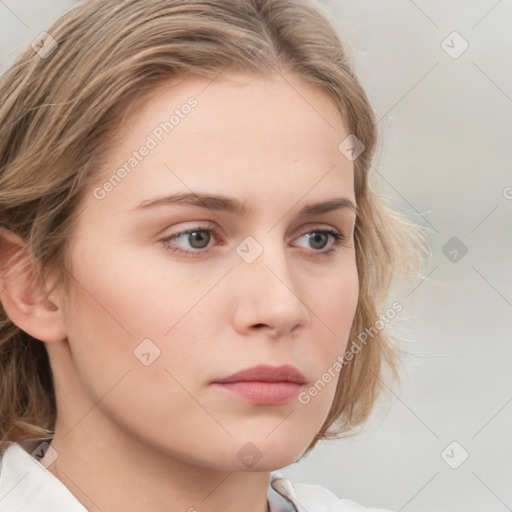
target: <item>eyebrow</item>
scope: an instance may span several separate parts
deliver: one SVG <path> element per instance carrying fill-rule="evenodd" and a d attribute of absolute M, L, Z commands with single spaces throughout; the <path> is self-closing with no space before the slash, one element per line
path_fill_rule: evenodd
<path fill-rule="evenodd" d="M 252 211 L 247 205 L 237 199 L 219 195 L 215 195 L 192 193 L 181 193 L 157 197 L 153 199 L 145 200 L 140 203 L 130 211 L 146 210 L 155 207 L 165 205 L 184 204 L 217 211 L 223 211 L 243 215 L 247 215 Z M 357 206 L 348 198 L 342 197 L 305 205 L 298 214 L 301 218 L 320 214 L 332 211 L 338 209 L 347 209 L 352 211 L 357 214 Z"/>

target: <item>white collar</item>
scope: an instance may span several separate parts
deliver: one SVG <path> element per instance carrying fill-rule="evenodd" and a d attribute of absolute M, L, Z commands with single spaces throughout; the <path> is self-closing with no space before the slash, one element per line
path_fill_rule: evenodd
<path fill-rule="evenodd" d="M 49 471 L 19 443 L 15 442 L 6 449 L 2 458 L 2 464 L 0 478 L 0 510 L 7 512 L 13 512 L 22 510 L 28 512 L 87 512 L 86 508 L 78 501 L 62 482 Z"/>

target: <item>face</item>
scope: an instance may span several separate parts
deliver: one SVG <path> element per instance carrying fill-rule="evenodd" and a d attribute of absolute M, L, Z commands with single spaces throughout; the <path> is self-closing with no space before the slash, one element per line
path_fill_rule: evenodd
<path fill-rule="evenodd" d="M 211 82 L 193 78 L 153 92 L 126 117 L 108 154 L 108 164 L 99 182 L 86 195 L 79 220 L 70 243 L 73 276 L 70 296 L 63 306 L 68 340 L 49 349 L 59 394 L 59 419 L 78 430 L 96 430 L 99 436 L 136 443 L 191 464 L 231 470 L 273 470 L 297 460 L 320 430 L 332 403 L 338 376 L 331 367 L 345 350 L 358 299 L 358 282 L 353 237 L 355 214 L 349 205 L 355 201 L 352 164 L 337 148 L 349 134 L 333 101 L 320 89 L 288 74 L 287 81 L 244 75 L 228 75 Z M 315 397 L 307 391 L 317 383 Z M 331 368 L 331 378 L 321 378 Z M 251 372 L 228 378 L 250 368 Z M 328 207 L 311 207 L 325 202 Z"/>

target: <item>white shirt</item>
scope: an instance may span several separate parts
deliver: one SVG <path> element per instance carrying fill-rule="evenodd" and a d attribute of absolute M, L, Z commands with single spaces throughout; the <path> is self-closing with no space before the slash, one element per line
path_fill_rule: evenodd
<path fill-rule="evenodd" d="M 40 463 L 29 451 L 38 445 L 26 441 L 12 443 L 0 458 L 0 512 L 87 512 L 86 508 L 79 502 L 64 484 Z M 367 508 L 347 499 L 341 499 L 328 490 L 318 485 L 296 483 L 272 473 L 267 497 L 271 512 L 390 512 L 383 509 Z"/>

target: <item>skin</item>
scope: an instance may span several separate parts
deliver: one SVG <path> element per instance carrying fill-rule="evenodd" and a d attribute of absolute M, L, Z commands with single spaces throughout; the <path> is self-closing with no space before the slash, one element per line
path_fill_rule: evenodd
<path fill-rule="evenodd" d="M 333 100 L 323 90 L 289 74 L 272 79 L 231 73 L 210 81 L 192 78 L 155 91 L 129 113 L 110 148 L 100 187 L 143 143 L 161 121 L 193 95 L 199 103 L 104 199 L 96 199 L 92 188 L 84 198 L 83 209 L 70 244 L 73 277 L 70 296 L 48 295 L 22 278 L 7 286 L 0 297 L 10 317 L 23 329 L 45 342 L 54 374 L 58 409 L 56 432 L 52 445 L 59 457 L 48 467 L 90 511 L 228 511 L 265 512 L 270 472 L 295 462 L 318 433 L 331 407 L 337 379 L 333 379 L 306 406 L 293 399 L 283 405 L 257 405 L 212 386 L 211 381 L 258 364 L 294 364 L 312 385 L 345 350 L 358 299 L 358 281 L 353 236 L 355 213 L 346 207 L 300 219 L 298 212 L 304 205 L 344 197 L 355 203 L 352 163 L 341 154 L 337 146 L 349 134 Z M 229 196 L 245 202 L 253 210 L 245 215 L 178 204 L 136 210 L 141 201 L 168 194 L 191 191 Z M 208 247 L 195 255 L 169 250 L 170 246 L 189 252 L 201 244 L 186 234 L 164 245 L 162 239 L 199 225 L 219 231 L 204 233 Z M 152 341 L 161 354 L 147 367 L 133 354 L 144 338 Z M 264 251 L 249 264 L 235 250 L 250 235 Z M 327 229 L 339 231 L 348 239 L 336 247 L 328 235 L 316 243 L 305 234 Z M 261 458 L 251 467 L 246 466 L 237 455 L 250 441 Z M 5 233 L 4 240 L 14 249 L 17 239 Z M 327 257 L 319 253 L 335 248 Z"/>

